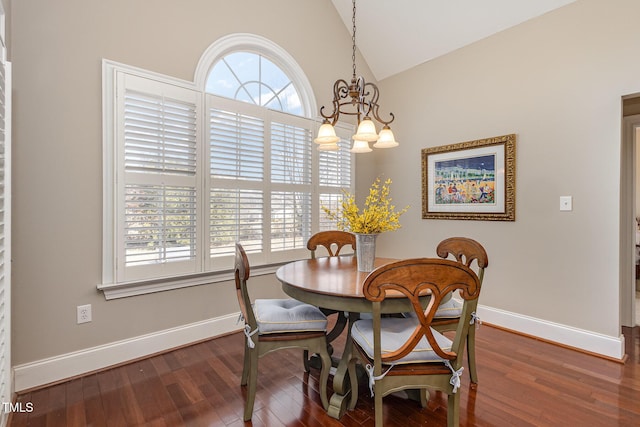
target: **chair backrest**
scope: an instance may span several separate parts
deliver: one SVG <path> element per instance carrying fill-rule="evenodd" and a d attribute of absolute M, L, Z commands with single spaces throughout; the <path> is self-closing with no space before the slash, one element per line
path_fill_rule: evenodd
<path fill-rule="evenodd" d="M 322 231 L 311 236 L 307 243 L 307 249 L 311 251 L 311 257 L 315 259 L 318 246 L 321 246 L 325 248 L 330 256 L 338 256 L 344 246 L 351 245 L 352 249 L 356 252 L 356 242 L 355 235 L 346 231 L 334 230 Z"/>
<path fill-rule="evenodd" d="M 459 262 L 471 268 L 474 260 L 476 260 L 478 269 L 477 274 L 481 284 L 484 276 L 484 270 L 488 265 L 488 256 L 483 246 L 478 242 L 472 239 L 463 237 L 452 237 L 444 240 L 439 243 L 436 249 L 437 255 L 445 260 L 450 254 Z"/>
<path fill-rule="evenodd" d="M 246 253 L 240 243 L 236 243 L 234 270 L 236 291 L 241 313 L 246 323 L 250 325 L 252 330 L 256 329 L 257 325 L 247 287 L 247 282 L 250 276 L 250 267 Z"/>
<path fill-rule="evenodd" d="M 456 290 L 460 290 L 460 295 L 465 301 L 463 308 L 463 315 L 469 315 L 466 302 L 477 300 L 481 285 L 477 275 L 467 266 L 455 261 L 436 258 L 419 258 L 399 261 L 379 267 L 367 276 L 363 285 L 363 293 L 368 300 L 372 301 L 373 307 L 374 348 L 376 362 L 391 363 L 406 356 L 414 349 L 421 339 L 425 337 L 437 355 L 443 359 L 455 361 L 455 365 L 461 364 L 462 358 L 456 357 L 462 354 L 469 327 L 468 322 L 459 322 L 454 341 L 450 352 L 439 347 L 430 326 L 438 307 L 445 296 Z M 380 332 L 381 302 L 387 297 L 387 292 L 396 293 L 400 292 L 410 300 L 414 312 L 419 322 L 410 338 L 396 350 L 381 355 L 380 340 Z M 431 297 L 427 308 L 423 310 L 420 297 L 430 293 Z"/>

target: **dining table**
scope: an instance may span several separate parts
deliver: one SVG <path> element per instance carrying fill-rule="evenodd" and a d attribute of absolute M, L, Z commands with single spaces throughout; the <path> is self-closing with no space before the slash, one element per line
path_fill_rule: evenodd
<path fill-rule="evenodd" d="M 356 256 L 334 256 L 294 261 L 281 266 L 276 270 L 276 277 L 282 284 L 283 291 L 289 296 L 297 300 L 323 308 L 335 310 L 345 315 L 328 335 L 329 343 L 343 332 L 344 327 L 347 326 L 345 345 L 341 357 L 337 360 L 337 364 L 333 377 L 333 394 L 330 399 L 328 413 L 333 418 L 340 419 L 346 411 L 354 409 L 358 397 L 351 393 L 347 369 L 352 354 L 351 325 L 364 313 L 372 313 L 372 303 L 366 299 L 363 293 L 363 282 L 370 272 L 358 271 Z M 412 311 L 409 301 L 401 294 L 387 295 L 381 306 L 381 313 L 400 313 Z M 397 260 L 390 258 L 375 258 L 373 269 Z M 423 303 L 426 308 L 429 300 L 429 295 L 425 295 Z"/>

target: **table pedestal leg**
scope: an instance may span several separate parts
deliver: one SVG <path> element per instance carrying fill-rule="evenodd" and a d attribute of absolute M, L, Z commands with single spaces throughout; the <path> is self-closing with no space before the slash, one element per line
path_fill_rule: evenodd
<path fill-rule="evenodd" d="M 336 314 L 336 322 L 332 330 L 327 334 L 328 350 L 329 354 L 333 356 L 333 347 L 331 344 L 331 342 L 341 335 L 347 325 L 348 319 L 343 311 L 337 312 L 320 308 L 326 314 Z M 309 366 L 310 366 L 316 369 L 321 369 L 321 360 L 317 355 L 313 355 L 309 360 Z M 332 364 L 334 367 L 338 365 L 339 361 L 335 358 L 332 358 Z"/>

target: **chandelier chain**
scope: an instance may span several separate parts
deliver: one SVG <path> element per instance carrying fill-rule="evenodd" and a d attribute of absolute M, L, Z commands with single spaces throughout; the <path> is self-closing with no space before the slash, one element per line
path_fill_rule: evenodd
<path fill-rule="evenodd" d="M 353 31 L 352 32 L 352 61 L 353 73 L 353 77 L 355 80 L 357 74 L 356 71 L 356 2 L 357 1 L 353 0 L 352 26 Z"/>

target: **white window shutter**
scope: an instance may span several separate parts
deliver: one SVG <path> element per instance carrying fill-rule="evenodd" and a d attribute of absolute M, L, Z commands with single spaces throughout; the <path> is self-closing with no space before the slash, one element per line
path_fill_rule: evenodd
<path fill-rule="evenodd" d="M 0 402 L 11 402 L 13 391 L 11 368 L 11 257 L 11 95 L 11 64 L 1 59 L 0 64 Z M 2 410 L 1 425 L 5 424 L 8 416 L 3 406 Z"/>
<path fill-rule="evenodd" d="M 319 226 L 319 231 L 331 230 L 336 229 L 336 222 L 329 219 L 323 208 L 336 212 L 341 208 L 341 204 L 344 197 L 344 191 L 352 192 L 352 175 L 354 158 L 350 154 L 350 136 L 353 132 L 353 129 L 336 126 L 336 133 L 341 139 L 338 143 L 340 151 L 323 151 L 319 152 L 319 165 L 318 169 L 319 177 L 319 204 L 318 208 Z"/>
<path fill-rule="evenodd" d="M 306 243 L 311 234 L 311 194 L 302 192 L 271 192 L 271 251 L 279 251 L 299 249 L 306 249 Z"/>
<path fill-rule="evenodd" d="M 119 161 L 117 202 L 120 221 L 117 233 L 118 245 L 118 281 L 124 281 L 148 278 L 151 271 L 155 271 L 150 277 L 192 273 L 198 271 L 198 173 L 198 131 L 197 120 L 199 96 L 197 92 L 168 84 L 124 74 L 119 78 L 118 99 L 121 104 L 118 124 L 119 136 Z"/>
<path fill-rule="evenodd" d="M 209 108 L 209 122 L 210 170 L 212 178 L 227 179 L 233 179 L 262 182 L 264 178 L 264 144 L 265 132 L 263 119 L 246 114 L 215 108 Z"/>
<path fill-rule="evenodd" d="M 248 104 L 208 95 L 206 100 L 208 119 L 207 128 L 210 172 L 209 185 L 209 270 L 227 270 L 233 261 L 236 241 L 241 242 L 254 263 L 264 263 L 266 257 L 264 253 L 264 231 L 266 203 L 265 191 L 267 178 L 264 141 L 268 132 L 265 125 L 264 109 Z"/>
<path fill-rule="evenodd" d="M 273 122 L 271 129 L 271 182 L 275 183 L 296 184 L 311 184 L 312 180 L 312 151 L 313 146 L 310 130 L 305 128 L 284 123 Z"/>
<path fill-rule="evenodd" d="M 247 253 L 259 253 L 263 251 L 264 230 L 264 196 L 261 190 L 213 188 L 211 192 L 210 203 L 210 257 L 233 256 L 235 253 L 235 241 L 241 241 Z"/>
<path fill-rule="evenodd" d="M 295 118 L 287 115 L 274 113 L 271 125 L 271 137 L 270 141 L 271 153 L 271 222 L 270 239 L 272 252 L 295 250 L 306 250 L 306 243 L 312 233 L 312 162 L 313 144 L 309 121 L 297 123 Z"/>

